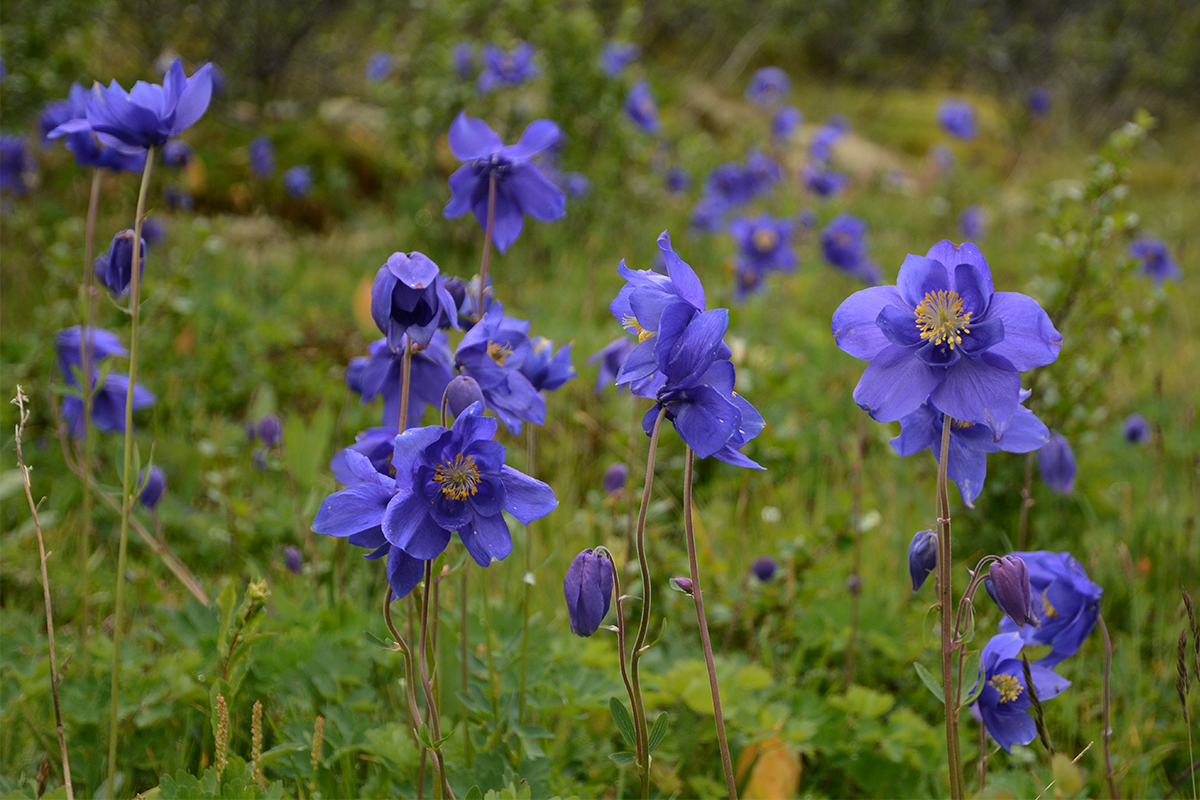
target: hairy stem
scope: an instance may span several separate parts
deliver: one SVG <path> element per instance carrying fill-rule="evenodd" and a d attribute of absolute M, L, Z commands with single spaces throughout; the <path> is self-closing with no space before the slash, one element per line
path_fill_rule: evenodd
<path fill-rule="evenodd" d="M 85 250 L 83 282 L 85 297 L 85 317 L 84 334 L 81 338 L 81 366 L 78 385 L 83 389 L 82 444 L 82 456 L 77 459 L 83 476 L 81 513 L 82 517 L 80 568 L 81 613 L 80 620 L 81 657 L 86 659 L 90 612 L 89 580 L 91 555 L 90 548 L 92 521 L 92 500 L 91 471 L 93 460 L 94 438 L 90 435 L 93 395 L 91 388 L 91 366 L 93 358 L 93 345 L 91 334 L 94 324 L 96 300 L 95 271 L 92 263 L 95 225 L 101 180 L 101 168 L 94 168 L 85 231 Z"/>

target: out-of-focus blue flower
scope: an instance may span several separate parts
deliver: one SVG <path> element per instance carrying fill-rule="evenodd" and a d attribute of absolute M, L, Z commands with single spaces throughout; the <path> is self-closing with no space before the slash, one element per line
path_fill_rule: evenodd
<path fill-rule="evenodd" d="M 153 247 L 163 240 L 166 234 L 166 226 L 164 221 L 160 217 L 151 215 L 143 218 L 142 229 L 143 242 L 146 249 Z"/>
<path fill-rule="evenodd" d="M 456 417 L 476 402 L 484 403 L 484 397 L 477 381 L 466 375 L 459 375 L 454 377 L 446 387 L 445 392 L 446 405 L 450 412 Z"/>
<path fill-rule="evenodd" d="M 611 560 L 589 548 L 579 553 L 573 560 L 564 579 L 564 591 L 572 633 L 584 637 L 590 637 L 599 628 L 610 607 L 614 583 Z"/>
<path fill-rule="evenodd" d="M 771 107 L 782 101 L 790 90 L 790 79 L 785 71 L 777 67 L 765 67 L 756 71 L 752 76 L 745 90 L 745 98 L 753 103 L 762 107 Z"/>
<path fill-rule="evenodd" d="M 471 210 L 482 228 L 487 229 L 489 186 L 493 178 L 495 184 L 493 241 L 500 252 L 504 253 L 521 232 L 525 213 L 541 221 L 553 221 L 565 215 L 566 200 L 563 192 L 543 175 L 530 159 L 555 143 L 560 137 L 559 127 L 550 120 L 536 120 L 528 126 L 517 144 L 506 146 L 497 134 L 484 122 L 460 112 L 450 127 L 449 145 L 456 158 L 465 163 L 448 179 L 452 196 L 444 211 L 445 217 L 454 218 Z"/>
<path fill-rule="evenodd" d="M 1038 119 L 1044 118 L 1048 115 L 1052 105 L 1052 96 L 1049 90 L 1043 87 L 1035 87 L 1028 92 L 1027 99 L 1027 104 L 1031 115 Z"/>
<path fill-rule="evenodd" d="M 553 342 L 545 337 L 538 336 L 530 339 L 530 351 L 520 366 L 520 370 L 529 380 L 535 389 L 551 391 L 559 388 L 568 380 L 574 378 L 577 374 L 570 357 L 571 343 L 564 345 L 555 352 Z"/>
<path fill-rule="evenodd" d="M 1127 442 L 1134 444 L 1142 444 L 1150 438 L 1151 434 L 1151 429 L 1149 421 L 1142 415 L 1138 413 L 1133 413 L 1126 418 L 1123 425 L 1124 431 L 1124 436 Z"/>
<path fill-rule="evenodd" d="M 456 369 L 469 375 L 477 381 L 484 396 L 486 406 L 494 411 L 513 435 L 520 433 L 523 421 L 542 425 L 546 416 L 544 398 L 520 369 L 532 351 L 528 336 L 530 322 L 505 316 L 502 304 L 496 301 L 488 310 L 481 321 L 469 330 L 455 351 L 454 364 Z"/>
<path fill-rule="evenodd" d="M 306 165 L 293 166 L 285 171 L 282 177 L 283 186 L 290 197 L 297 200 L 306 196 L 311 190 L 313 186 L 313 177 L 311 168 Z"/>
<path fill-rule="evenodd" d="M 731 208 L 720 197 L 713 195 L 704 195 L 692 208 L 690 214 L 690 226 L 693 231 L 705 233 L 715 233 L 723 229 L 725 214 Z"/>
<path fill-rule="evenodd" d="M 1077 469 L 1075 456 L 1067 438 L 1057 431 L 1051 431 L 1048 442 L 1037 451 L 1037 459 L 1039 472 L 1044 482 L 1054 491 L 1060 494 L 1068 495 L 1072 493 Z"/>
<path fill-rule="evenodd" d="M 1142 261 L 1138 272 L 1148 277 L 1158 284 L 1168 280 L 1178 280 L 1182 278 L 1182 272 L 1179 265 L 1171 255 L 1166 245 L 1161 239 L 1143 238 L 1135 241 L 1128 247 L 1128 254 L 1133 258 Z"/>
<path fill-rule="evenodd" d="M 660 131 L 661 125 L 657 105 L 647 80 L 639 80 L 631 89 L 625 101 L 624 106 L 625 113 L 636 125 L 647 133 L 656 134 Z"/>
<path fill-rule="evenodd" d="M 227 86 L 227 78 L 225 72 L 219 65 L 214 62 L 210 62 L 210 76 L 212 91 L 211 90 L 212 97 L 220 97 L 225 93 Z"/>
<path fill-rule="evenodd" d="M 625 359 L 638 343 L 627 336 L 620 336 L 589 357 L 587 364 L 600 363 L 595 388 L 595 394 L 600 395 L 606 387 L 613 385 Z M 623 387 L 617 386 L 618 393 L 623 392 Z"/>
<path fill-rule="evenodd" d="M 440 406 L 443 393 L 453 376 L 450 365 L 451 357 L 448 337 L 443 331 L 437 331 L 431 338 L 428 346 L 412 355 L 410 369 L 409 403 L 406 427 L 419 426 L 426 405 Z M 402 339 L 396 351 L 390 349 L 385 338 L 372 343 L 369 349 L 370 354 L 363 365 L 359 378 L 363 403 L 371 402 L 376 396 L 383 396 L 382 424 L 386 427 L 395 427 L 398 421 L 400 402 L 400 388 L 403 354 L 407 341 Z"/>
<path fill-rule="evenodd" d="M 194 157 L 195 152 L 193 147 L 185 141 L 176 139 L 167 142 L 163 147 L 161 161 L 166 168 L 179 169 L 186 167 Z"/>
<path fill-rule="evenodd" d="M 71 101 L 67 99 L 49 101 L 43 106 L 38 118 L 38 126 L 43 145 L 49 144 L 49 133 L 65 122 L 75 117 Z"/>
<path fill-rule="evenodd" d="M 830 264 L 840 270 L 858 278 L 869 285 L 877 285 L 881 279 L 878 267 L 867 255 L 867 225 L 863 220 L 845 212 L 834 218 L 821 232 L 821 242 L 823 255 Z"/>
<path fill-rule="evenodd" d="M 744 276 L 747 280 L 739 280 L 739 289 L 745 282 L 747 289 L 757 287 L 757 282 L 765 273 L 773 271 L 788 271 L 796 269 L 797 260 L 791 245 L 793 226 L 790 220 L 761 215 L 754 218 L 742 218 L 733 220 L 730 224 L 730 233 L 739 247 L 739 253 L 735 268 L 740 279 Z"/>
<path fill-rule="evenodd" d="M 314 533 L 349 538 L 352 544 L 374 548 L 377 557 L 396 549 L 418 562 L 438 558 L 456 532 L 470 554 L 481 567 L 506 557 L 512 550 L 511 536 L 503 514 L 506 510 L 524 525 L 545 516 L 558 505 L 551 487 L 505 465 L 506 448 L 494 440 L 497 420 L 482 416 L 482 406 L 474 405 L 457 418 L 451 428 L 432 426 L 408 430 L 396 437 L 392 463 L 396 478 L 381 475 L 366 457 L 356 452 L 347 452 L 346 467 L 360 482 L 326 497 L 313 522 Z M 410 565 L 389 565 L 389 581 L 395 594 L 407 594 L 419 581 Z M 397 581 L 392 573 L 403 573 Z"/>
<path fill-rule="evenodd" d="M 526 42 L 522 42 L 507 52 L 490 43 L 483 47 L 483 67 L 477 82 L 476 89 L 481 94 L 489 92 L 498 86 L 518 86 L 530 80 L 538 74 L 538 70 L 533 61 L 536 51 L 532 45 Z"/>
<path fill-rule="evenodd" d="M 153 509 L 162 497 L 166 487 L 166 480 L 164 471 L 156 464 L 152 464 L 147 474 L 147 468 L 143 468 L 138 475 L 137 484 L 140 488 L 138 499 L 142 506 L 147 509 Z"/>
<path fill-rule="evenodd" d="M 1011 424 L 1000 438 L 985 424 L 952 421 L 948 452 L 947 475 L 958 487 L 964 503 L 970 508 L 978 496 L 986 478 L 986 454 L 998 452 L 1024 453 L 1034 451 L 1046 444 L 1049 439 L 1049 430 L 1031 411 L 1019 405 L 1013 415 Z M 909 456 L 929 448 L 940 462 L 941 437 L 944 415 L 927 400 L 913 413 L 901 418 L 902 433 L 890 441 L 899 456 Z M 1028 392 L 1022 392 L 1022 399 L 1028 396 Z"/>
<path fill-rule="evenodd" d="M 745 166 L 736 162 L 729 162 L 718 166 L 709 173 L 705 181 L 705 193 L 710 197 L 717 198 L 724 207 L 737 207 L 751 202 L 755 196 L 755 187 L 754 180 Z"/>
<path fill-rule="evenodd" d="M 1023 662 L 1018 656 L 1024 644 L 1019 635 L 1014 633 L 1002 633 L 993 637 L 983 649 L 980 664 L 980 679 L 983 683 L 983 688 L 975 704 L 988 734 L 1008 753 L 1013 744 L 1029 744 L 1037 735 L 1036 724 L 1027 711 L 1032 705 L 1025 679 Z M 1039 701 L 1045 701 L 1056 696 L 1070 686 L 1070 682 L 1039 663 L 1030 666 L 1030 675 Z"/>
<path fill-rule="evenodd" d="M 965 140 L 973 140 L 977 135 L 976 113 L 973 104 L 968 101 L 947 98 L 940 103 L 936 114 L 938 122 L 943 129 L 955 137 Z"/>
<path fill-rule="evenodd" d="M 846 175 L 820 165 L 811 163 L 804 165 L 801 171 L 801 179 L 807 189 L 818 197 L 827 198 L 837 194 L 845 187 L 847 180 Z"/>
<path fill-rule="evenodd" d="M 910 543 L 908 554 L 909 569 L 913 588 L 913 594 L 915 595 L 931 573 L 936 569 L 938 554 L 938 537 L 936 532 L 932 530 L 923 530 L 916 533 Z"/>
<path fill-rule="evenodd" d="M 455 74 L 459 80 L 464 82 L 472 80 L 475 76 L 477 68 L 475 46 L 468 42 L 460 42 L 452 49 L 452 63 Z"/>
<path fill-rule="evenodd" d="M 789 106 L 779 108 L 773 116 L 771 125 L 773 138 L 782 143 L 789 140 L 797 127 L 803 123 L 803 114 L 794 106 Z"/>
<path fill-rule="evenodd" d="M 959 246 L 944 240 L 933 246 L 925 256 L 908 255 L 900 269 L 896 286 L 875 287 L 859 291 L 843 302 L 833 316 L 832 331 L 840 348 L 857 358 L 870 362 L 854 392 L 854 400 L 880 422 L 896 421 L 918 410 L 927 399 L 955 420 L 988 425 L 997 440 L 1007 432 L 1020 402 L 1020 371 L 1052 363 L 1058 356 L 1062 338 L 1036 300 L 1016 292 L 994 292 L 990 270 L 980 250 L 969 242 Z"/>
<path fill-rule="evenodd" d="M 83 335 L 85 327 L 76 325 L 59 331 L 55 336 L 54 344 L 59 368 L 68 386 L 81 388 L 81 366 L 83 362 Z M 95 364 L 111 356 L 127 357 L 128 353 L 118 336 L 109 331 L 93 327 L 87 327 L 88 346 L 90 358 L 88 370 L 82 370 L 83 374 L 95 372 Z"/>
<path fill-rule="evenodd" d="M 764 153 L 753 150 L 748 155 L 746 161 L 746 169 L 749 179 L 751 197 L 758 197 L 769 193 L 783 177 L 783 168 L 777 161 Z"/>
<path fill-rule="evenodd" d="M 128 374 L 108 372 L 98 387 L 98 371 L 94 371 L 92 377 L 92 423 L 100 431 L 110 433 L 123 433 L 125 429 L 125 414 L 129 383 Z M 63 397 L 61 408 L 63 418 L 67 423 L 70 434 L 75 438 L 82 436 L 83 430 L 82 420 L 84 409 L 83 399 L 75 394 Z M 135 411 L 152 405 L 155 401 L 155 395 L 140 384 L 134 386 L 133 405 Z"/>
<path fill-rule="evenodd" d="M 176 136 L 199 120 L 207 109 L 212 94 L 211 65 L 205 64 L 190 77 L 186 77 L 180 61 L 175 61 L 167 71 L 162 86 L 138 81 L 128 93 L 114 80 L 106 89 L 97 83 L 86 103 L 86 118 L 69 120 L 50 133 L 51 138 L 87 131 L 93 131 L 104 145 L 129 153 L 165 144 L 169 138 Z"/>
<path fill-rule="evenodd" d="M 820 163 L 828 163 L 832 158 L 832 149 L 834 145 L 845 133 L 845 129 L 840 126 L 831 124 L 827 121 L 814 132 L 813 137 L 809 144 L 809 156 L 812 161 Z"/>
<path fill-rule="evenodd" d="M 632 43 L 621 44 L 610 40 L 604 44 L 600 59 L 600 67 L 609 78 L 616 79 L 623 73 L 627 66 L 638 58 L 641 53 L 641 47 Z"/>
<path fill-rule="evenodd" d="M 256 426 L 256 434 L 266 447 L 273 448 L 280 446 L 283 441 L 283 425 L 277 414 L 269 413 L 261 417 Z"/>
<path fill-rule="evenodd" d="M 1007 555 L 990 564 L 988 576 L 984 580 L 986 590 L 1003 613 L 1016 624 L 1038 626 L 1038 617 L 1032 606 L 1030 581 L 1028 567 L 1020 557 L 1015 555 Z"/>
<path fill-rule="evenodd" d="M 28 191 L 27 175 L 32 172 L 35 163 L 23 136 L 3 135 L 0 139 L 0 192 L 20 195 Z"/>
<path fill-rule="evenodd" d="M 287 545 L 284 549 L 284 560 L 286 568 L 294 574 L 298 575 L 302 572 L 303 560 L 301 550 L 294 545 Z"/>
<path fill-rule="evenodd" d="M 352 358 L 347 366 L 345 374 L 345 380 L 347 388 L 353 392 L 361 395 L 363 391 L 362 376 L 370 357 L 365 356 L 358 356 Z M 383 345 L 386 347 L 386 340 Z"/>
<path fill-rule="evenodd" d="M 389 77 L 395 65 L 395 58 L 389 53 L 385 51 L 377 51 L 368 58 L 365 70 L 365 80 L 369 83 L 378 83 Z"/>
<path fill-rule="evenodd" d="M 811 208 L 804 208 L 797 215 L 797 221 L 803 228 L 810 229 L 814 228 L 817 223 L 817 216 L 815 211 Z"/>
<path fill-rule="evenodd" d="M 398 353 L 407 337 L 420 348 L 427 347 L 437 328 L 445 326 L 458 328 L 454 299 L 444 285 L 438 266 L 424 254 L 414 251 L 407 254 L 399 252 L 393 253 L 378 271 L 371 291 L 371 314 L 378 328 L 385 336 L 389 347 Z"/>
<path fill-rule="evenodd" d="M 178 210 L 186 212 L 190 212 L 194 210 L 195 203 L 192 194 L 186 187 L 173 185 L 168 185 L 163 188 L 163 195 L 165 203 L 170 210 Z"/>
<path fill-rule="evenodd" d="M 603 479 L 603 487 L 605 492 L 609 495 L 614 495 L 624 490 L 628 479 L 628 468 L 623 462 L 613 462 L 605 472 Z"/>
<path fill-rule="evenodd" d="M 118 298 L 128 293 L 132 276 L 133 243 L 134 231 L 125 230 L 116 234 L 111 242 L 109 251 L 96 258 L 93 265 L 96 276 L 111 293 Z M 143 238 L 139 247 L 139 279 L 144 273 L 146 244 Z"/>
<path fill-rule="evenodd" d="M 954 167 L 956 159 L 952 150 L 944 144 L 938 144 L 930 148 L 929 153 L 929 157 L 934 165 L 936 172 L 943 175 L 949 173 Z"/>
<path fill-rule="evenodd" d="M 691 178 L 688 172 L 678 165 L 674 165 L 667 170 L 665 181 L 665 185 L 668 191 L 674 194 L 683 192 L 690 188 L 691 182 Z"/>
<path fill-rule="evenodd" d="M 248 149 L 250 167 L 255 176 L 261 179 L 267 178 L 274 172 L 276 163 L 275 148 L 270 139 L 265 135 L 260 135 L 251 142 Z"/>
<path fill-rule="evenodd" d="M 986 214 L 981 206 L 973 205 L 964 209 L 959 216 L 959 227 L 964 239 L 971 240 L 980 239 L 985 235 L 986 227 Z"/>
<path fill-rule="evenodd" d="M 1037 662 L 1051 669 L 1068 657 L 1075 654 L 1097 623 L 1101 596 L 1104 590 L 1089 579 L 1083 567 L 1067 552 L 1035 551 L 1031 552 L 1017 552 L 1010 554 L 1022 559 L 1028 567 L 1032 594 L 1032 608 L 1040 622 L 1040 627 L 1019 626 L 1006 617 L 1000 621 L 1000 629 L 1007 633 L 1016 632 L 1028 645 L 1051 645 L 1051 652 Z"/>
<path fill-rule="evenodd" d="M 764 556 L 756 559 L 751 566 L 751 571 L 759 581 L 765 583 L 770 581 L 775 575 L 778 569 L 778 563 L 771 557 Z"/>

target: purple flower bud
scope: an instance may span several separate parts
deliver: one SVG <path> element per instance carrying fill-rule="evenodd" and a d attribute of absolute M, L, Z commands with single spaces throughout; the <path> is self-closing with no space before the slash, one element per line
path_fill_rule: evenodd
<path fill-rule="evenodd" d="M 848 592 L 853 595 L 857 595 L 860 591 L 862 582 L 861 577 L 857 574 L 851 574 L 846 580 L 845 585 Z"/>
<path fill-rule="evenodd" d="M 267 471 L 267 465 L 265 455 L 265 450 L 262 448 L 255 448 L 252 453 L 252 457 L 256 467 L 260 471 Z"/>
<path fill-rule="evenodd" d="M 612 495 L 616 494 L 624 489 L 628 478 L 628 468 L 623 462 L 615 462 L 609 466 L 604 475 L 603 482 L 604 489 L 607 494 Z"/>
<path fill-rule="evenodd" d="M 194 156 L 194 148 L 184 140 L 175 139 L 167 142 L 162 148 L 161 159 L 166 168 L 179 169 L 186 167 L 191 161 Z"/>
<path fill-rule="evenodd" d="M 693 596 L 693 582 L 690 578 L 682 577 L 674 577 L 668 582 L 673 590 L 689 596 Z"/>
<path fill-rule="evenodd" d="M 579 553 L 569 566 L 564 582 L 564 591 L 572 632 L 583 637 L 591 636 L 599 627 L 609 610 L 613 589 L 613 573 L 610 561 L 590 548 Z"/>
<path fill-rule="evenodd" d="M 772 558 L 764 556 L 759 558 L 754 561 L 751 567 L 752 573 L 762 582 L 769 582 L 775 575 L 778 568 L 778 563 Z"/>
<path fill-rule="evenodd" d="M 938 553 L 938 536 L 934 530 L 923 530 L 916 533 L 911 542 L 909 549 L 909 566 L 914 596 L 929 576 L 936 568 Z"/>
<path fill-rule="evenodd" d="M 132 273 L 133 241 L 134 235 L 132 230 L 124 230 L 114 236 L 108 252 L 100 255 L 94 262 L 94 269 L 98 280 L 116 297 L 121 297 L 129 291 Z M 145 258 L 145 243 L 143 239 L 139 251 L 139 274 L 144 276 Z"/>
<path fill-rule="evenodd" d="M 1031 586 L 1028 567 L 1022 558 L 1007 554 L 998 561 L 991 564 L 988 577 L 984 580 L 986 590 L 1002 611 L 1018 625 L 1032 624 L 1037 626 L 1038 618 L 1032 606 Z"/>
<path fill-rule="evenodd" d="M 475 402 L 483 403 L 484 401 L 481 389 L 477 381 L 472 377 L 465 375 L 458 375 L 451 380 L 447 386 L 446 391 L 447 407 L 456 418 Z"/>
<path fill-rule="evenodd" d="M 1050 431 L 1048 442 L 1037 450 L 1039 473 L 1047 485 L 1055 492 L 1068 495 L 1072 493 L 1077 469 L 1076 461 L 1071 447 L 1066 437 L 1056 431 Z"/>
<path fill-rule="evenodd" d="M 267 178 L 274 172 L 276 164 L 275 159 L 275 149 L 270 139 L 266 135 L 261 135 L 252 141 L 248 148 L 249 156 L 249 162 L 252 172 L 259 178 Z"/>
<path fill-rule="evenodd" d="M 301 573 L 302 565 L 302 554 L 299 548 L 294 545 L 287 545 L 284 550 L 284 562 L 289 571 L 297 575 Z"/>
<path fill-rule="evenodd" d="M 282 436 L 283 430 L 280 418 L 274 414 L 267 414 L 260 419 L 257 425 L 257 434 L 267 448 L 271 448 L 279 446 L 282 442 Z"/>
<path fill-rule="evenodd" d="M 165 490 L 165 473 L 158 465 L 150 465 L 148 475 L 146 467 L 142 469 L 138 477 L 138 485 L 142 487 L 139 496 L 139 501 L 146 509 L 152 509 L 156 506 Z"/>
<path fill-rule="evenodd" d="M 1124 434 L 1126 441 L 1132 444 L 1142 444 L 1150 438 L 1151 430 L 1149 421 L 1142 415 L 1137 412 L 1128 416 L 1124 422 Z"/>

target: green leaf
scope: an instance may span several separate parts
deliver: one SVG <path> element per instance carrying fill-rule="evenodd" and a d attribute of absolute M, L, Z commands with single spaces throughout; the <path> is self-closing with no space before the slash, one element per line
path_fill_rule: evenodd
<path fill-rule="evenodd" d="M 943 690 L 939 681 L 922 665 L 918 662 L 913 662 L 913 665 L 920 679 L 938 701 L 944 703 L 945 702 Z"/>
<path fill-rule="evenodd" d="M 483 796 L 480 786 L 476 785 L 470 788 L 466 793 L 463 800 L 482 800 Z"/>
<path fill-rule="evenodd" d="M 649 733 L 649 749 L 652 753 L 665 737 L 668 727 L 668 716 L 666 712 L 662 712 L 655 721 Z"/>
<path fill-rule="evenodd" d="M 637 745 L 637 737 L 633 720 L 629 712 L 620 700 L 613 696 L 610 700 L 610 710 L 618 728 L 625 742 L 631 747 L 636 749 Z"/>
<path fill-rule="evenodd" d="M 634 753 L 625 751 L 610 754 L 609 758 L 619 766 L 627 766 L 636 763 L 636 756 Z"/>
<path fill-rule="evenodd" d="M 263 753 L 260 762 L 264 766 L 274 761 L 283 756 L 295 753 L 311 753 L 311 745 L 307 745 L 302 743 L 286 743 L 274 747 Z"/>
<path fill-rule="evenodd" d="M 382 639 L 369 631 L 364 631 L 364 634 L 371 643 L 384 650 L 391 651 L 395 649 L 394 645 Z"/>

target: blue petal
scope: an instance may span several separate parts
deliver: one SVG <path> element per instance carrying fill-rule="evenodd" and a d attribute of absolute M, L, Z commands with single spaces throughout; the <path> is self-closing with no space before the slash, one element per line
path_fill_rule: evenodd
<path fill-rule="evenodd" d="M 903 299 L 895 286 L 878 286 L 856 292 L 841 303 L 832 318 L 832 333 L 839 347 L 853 357 L 870 361 L 889 345 L 889 341 L 876 323 L 883 308 L 889 305 L 900 307 L 905 305 Z"/>
<path fill-rule="evenodd" d="M 969 508 L 973 508 L 974 501 L 980 493 L 986 477 L 986 453 L 964 447 L 959 438 L 952 433 L 948 448 L 947 475 L 958 487 L 964 503 Z M 935 447 L 941 447 L 939 442 Z"/>
<path fill-rule="evenodd" d="M 726 444 L 737 428 L 740 416 L 737 406 L 728 398 L 712 387 L 706 385 L 695 388 L 689 402 L 679 404 L 673 422 L 680 436 L 701 459 L 712 456 Z"/>
<path fill-rule="evenodd" d="M 452 430 L 462 438 L 463 446 L 479 440 L 493 440 L 496 433 L 497 421 L 493 418 L 484 416 L 482 406 L 477 402 L 472 404 L 457 417 L 452 425 Z"/>
<path fill-rule="evenodd" d="M 502 479 L 484 476 L 475 486 L 475 490 L 468 498 L 468 503 L 473 513 L 477 516 L 493 516 L 502 512 L 507 500 L 506 492 Z"/>
<path fill-rule="evenodd" d="M 966 242 L 960 245 L 956 245 L 948 240 L 943 240 L 932 247 L 925 257 L 940 262 L 952 273 L 959 264 L 968 264 L 974 267 L 979 273 L 987 296 L 992 296 L 994 289 L 990 269 L 986 261 L 978 247 L 972 243 Z"/>
<path fill-rule="evenodd" d="M 972 321 L 978 321 L 986 315 L 992 295 L 984 277 L 976 267 L 966 263 L 951 267 L 954 278 L 954 288 L 961 298 L 963 311 L 971 314 Z"/>
<path fill-rule="evenodd" d="M 561 136 L 561 132 L 557 124 L 547 119 L 539 119 L 530 123 L 526 128 L 517 144 L 504 147 L 502 151 L 503 155 L 516 159 L 528 159 L 555 144 Z"/>
<path fill-rule="evenodd" d="M 988 732 L 992 737 L 1006 752 L 1010 752 L 1013 744 L 1029 744 L 1037 735 L 1036 726 L 1033 720 L 1024 709 L 1018 711 L 1005 713 L 985 706 L 981 703 L 980 708 L 981 717 Z"/>
<path fill-rule="evenodd" d="M 566 212 L 566 198 L 564 192 L 545 177 L 535 164 L 528 162 L 518 162 L 513 165 L 506 182 L 521 211 L 540 221 L 552 221 L 562 218 Z"/>
<path fill-rule="evenodd" d="M 558 502 L 552 488 L 547 484 L 507 466 L 501 469 L 500 477 L 507 494 L 505 509 L 524 525 L 547 515 L 557 507 Z"/>
<path fill-rule="evenodd" d="M 676 309 L 690 309 L 686 304 L 676 303 L 665 310 L 659 327 L 664 330 L 664 336 L 655 348 L 656 361 L 660 370 L 666 375 L 668 384 L 680 384 L 691 376 L 703 373 L 713 361 L 716 355 L 716 349 L 728 328 L 728 309 L 718 309 L 698 314 L 691 318 L 679 337 L 671 336 L 666 329 L 669 319 L 672 327 L 678 324 L 681 318 Z"/>
<path fill-rule="evenodd" d="M 385 264 L 378 271 L 371 290 L 371 314 L 374 321 L 381 332 L 386 332 L 389 327 L 393 291 L 398 281 Z"/>
<path fill-rule="evenodd" d="M 392 254 L 388 259 L 385 265 L 392 275 L 409 287 L 416 289 L 424 288 L 433 284 L 440 271 L 437 265 L 424 254 L 415 251 L 409 254 L 398 252 Z"/>
<path fill-rule="evenodd" d="M 460 161 L 472 161 L 485 158 L 500 150 L 504 146 L 501 138 L 482 120 L 467 116 L 464 111 L 460 111 L 449 127 L 448 140 L 451 151 Z"/>
<path fill-rule="evenodd" d="M 853 398 L 862 407 L 868 410 L 873 418 L 881 422 L 895 421 L 916 411 L 945 378 L 946 370 L 928 366 L 913 356 L 910 350 L 889 344 L 868 365 L 854 391 Z"/>
<path fill-rule="evenodd" d="M 381 523 L 385 536 L 390 543 L 417 558 L 428 560 L 435 558 L 443 552 L 450 539 L 450 532 L 438 526 L 430 516 L 428 503 L 416 493 L 406 495 L 398 494 L 387 507 Z"/>
<path fill-rule="evenodd" d="M 922 303 L 928 293 L 950 289 L 950 274 L 945 265 L 938 261 L 910 254 L 906 256 L 897 276 L 897 289 L 905 301 L 904 305 L 914 308 Z"/>
<path fill-rule="evenodd" d="M 996 444 L 1000 450 L 1013 453 L 1025 453 L 1037 450 L 1049 441 L 1049 431 L 1046 425 L 1029 410 L 1023 406 L 1019 406 L 1014 413 L 1009 428 Z"/>
<path fill-rule="evenodd" d="M 452 195 L 443 212 L 445 217 L 454 218 L 471 210 L 473 206 L 473 196 L 480 181 L 480 170 L 472 164 L 468 164 L 461 167 L 453 173 L 449 179 L 449 185 Z M 486 224 L 486 216 L 483 224 Z M 484 210 L 486 215 L 486 204 Z"/>
<path fill-rule="evenodd" d="M 444 436 L 448 436 L 448 430 L 437 425 L 408 429 L 395 438 L 392 463 L 399 485 L 404 486 L 411 480 L 417 466 L 427 463 L 423 451 Z"/>
<path fill-rule="evenodd" d="M 955 419 L 986 424 L 993 430 L 997 439 L 1003 436 L 1017 407 L 1020 388 L 1020 376 L 1018 372 L 996 368 L 979 359 L 963 358 L 951 368 L 945 370 L 945 378 L 936 388 L 931 389 L 930 398 L 936 407 Z"/>
<path fill-rule="evenodd" d="M 321 506 L 312 524 L 312 530 L 319 534 L 342 537 L 350 536 L 380 525 L 390 501 L 395 497 L 394 491 L 378 484 L 364 483 L 348 487 L 327 497 Z"/>
<path fill-rule="evenodd" d="M 666 265 L 668 275 L 679 295 L 698 309 L 703 311 L 705 307 L 705 298 L 703 286 L 695 271 L 673 251 L 668 230 L 664 230 L 658 238 L 657 243 Z"/>
<path fill-rule="evenodd" d="M 174 111 L 175 115 L 171 129 L 173 134 L 178 134 L 198 121 L 208 108 L 212 92 L 211 64 L 207 63 L 186 80 L 186 86 L 178 97 Z"/>
<path fill-rule="evenodd" d="M 905 457 L 913 455 L 929 448 L 936 448 L 940 446 L 934 427 L 938 420 L 938 413 L 929 404 L 922 404 L 916 411 L 900 419 L 901 429 L 900 435 L 892 439 L 890 443 L 898 455 Z"/>
<path fill-rule="evenodd" d="M 1006 333 L 1003 320 L 995 315 L 978 322 L 973 321 L 968 324 L 968 331 L 962 335 L 962 342 L 956 347 L 966 355 L 974 355 L 994 347 L 1005 339 Z"/>
<path fill-rule="evenodd" d="M 498 183 L 496 192 L 493 227 L 493 242 L 501 254 L 505 253 L 520 234 L 523 227 L 523 216 L 519 203 L 507 187 Z M 474 212 L 479 223 L 486 231 L 487 205 L 486 198 L 474 207 Z"/>
<path fill-rule="evenodd" d="M 513 546 L 511 536 L 502 513 L 491 517 L 474 516 L 473 525 L 458 530 L 460 538 L 468 551 L 480 566 L 487 567 L 494 560 L 502 560 L 512 552 Z"/>
<path fill-rule="evenodd" d="M 388 581 L 393 593 L 393 600 L 407 596 L 421 581 L 424 575 L 425 561 L 415 558 L 396 547 L 392 547 L 388 553 L 387 568 Z"/>
<path fill-rule="evenodd" d="M 914 347 L 922 343 L 922 338 L 913 311 L 901 308 L 893 304 L 888 304 L 881 309 L 875 323 L 882 334 L 892 344 L 908 348 Z"/>
<path fill-rule="evenodd" d="M 1046 365 L 1054 361 L 1061 350 L 1062 336 L 1054 327 L 1047 314 L 1034 299 L 1022 294 L 1013 292 L 998 292 L 993 297 L 988 316 L 1004 319 L 1005 331 L 1004 341 L 993 347 L 990 352 L 1006 357 L 1018 371 L 1022 371 Z"/>

